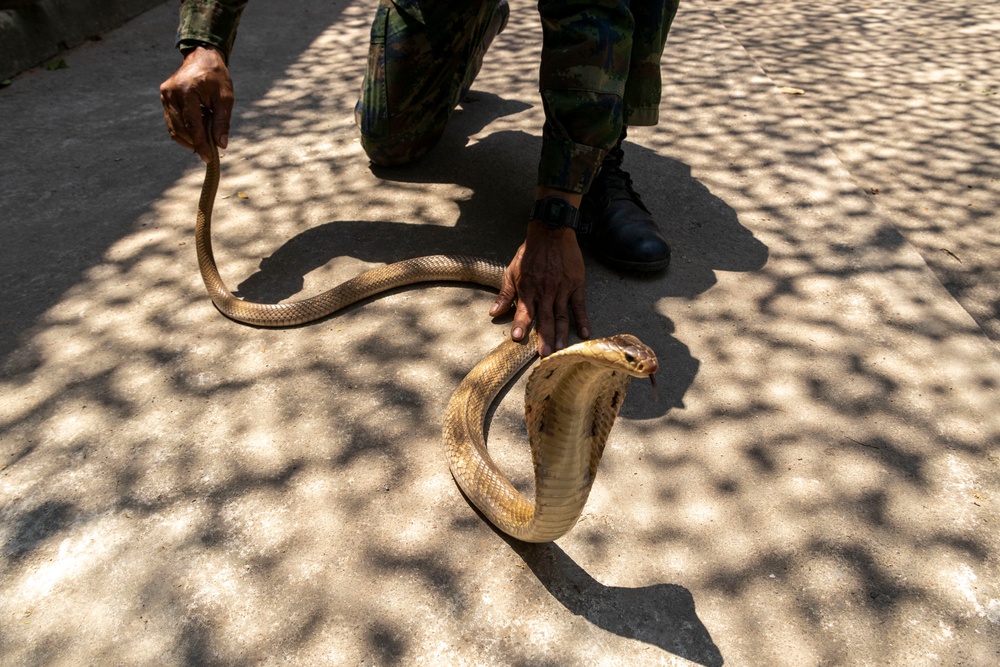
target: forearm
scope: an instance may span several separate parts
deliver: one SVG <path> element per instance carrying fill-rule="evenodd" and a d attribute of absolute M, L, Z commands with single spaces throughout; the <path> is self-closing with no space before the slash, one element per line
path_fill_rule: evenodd
<path fill-rule="evenodd" d="M 180 21 L 177 33 L 177 46 L 182 49 L 198 42 L 202 42 L 218 47 L 228 61 L 232 50 L 241 16 L 248 0 L 181 0 Z"/>

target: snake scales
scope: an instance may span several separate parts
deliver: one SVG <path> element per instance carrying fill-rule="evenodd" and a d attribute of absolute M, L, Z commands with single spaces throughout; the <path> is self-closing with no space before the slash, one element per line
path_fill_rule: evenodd
<path fill-rule="evenodd" d="M 532 542 L 553 541 L 567 532 L 578 520 L 590 491 L 610 431 L 632 376 L 648 377 L 658 368 L 655 353 L 630 334 L 582 342 L 544 358 L 528 380 L 525 409 L 535 478 L 534 504 L 514 488 L 489 456 L 483 435 L 487 409 L 508 381 L 534 359 L 537 342 L 534 332 L 525 344 L 506 339 L 470 372 L 452 396 L 445 418 L 444 443 L 452 475 L 468 498 L 495 526 L 517 539 Z M 429 256 L 402 261 L 372 270 L 311 298 L 280 304 L 251 303 L 236 297 L 226 287 L 217 270 L 211 243 L 211 219 L 220 177 L 220 158 L 214 143 L 198 206 L 196 226 L 196 249 L 201 275 L 214 305 L 233 320 L 264 327 L 292 326 L 316 320 L 356 302 L 397 287 L 421 282 L 454 281 L 474 283 L 499 289 L 505 266 L 488 260 L 459 256 Z"/>

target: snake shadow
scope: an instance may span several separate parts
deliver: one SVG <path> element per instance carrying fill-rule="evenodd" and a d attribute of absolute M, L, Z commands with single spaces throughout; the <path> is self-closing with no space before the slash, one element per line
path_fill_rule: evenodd
<path fill-rule="evenodd" d="M 451 124 L 438 147 L 417 164 L 389 169 L 373 167 L 373 172 L 386 182 L 423 183 L 454 183 L 468 188 L 474 195 L 459 203 L 460 214 L 454 226 L 418 225 L 399 222 L 346 220 L 326 222 L 293 238 L 260 263 L 259 271 L 239 283 L 238 294 L 252 300 L 276 302 L 301 292 L 306 274 L 339 256 L 350 256 L 368 262 L 387 263 L 413 256 L 444 253 L 471 254 L 507 262 L 522 240 L 527 205 L 534 188 L 534 165 L 541 139 L 520 131 L 503 130 L 472 141 L 471 137 L 497 117 L 520 112 L 524 105 L 481 93 Z M 624 418 L 647 419 L 661 416 L 674 407 L 683 407 L 683 398 L 698 372 L 700 363 L 674 334 L 674 323 L 652 305 L 665 296 L 693 298 L 716 285 L 716 271 L 753 271 L 767 263 L 768 249 L 740 224 L 735 211 L 694 178 L 689 166 L 638 145 L 629 148 L 637 174 L 645 174 L 654 207 L 669 213 L 665 231 L 672 242 L 694 261 L 680 262 L 662 277 L 630 276 L 642 286 L 641 297 L 632 304 L 615 303 L 619 277 L 587 261 L 595 286 L 613 296 L 604 300 L 616 306 L 593 320 L 608 319 L 607 326 L 619 325 L 623 317 L 662 358 L 658 401 L 646 392 L 634 392 L 621 412 Z M 594 579 L 555 544 L 524 544 L 497 532 L 523 560 L 546 590 L 569 611 L 618 636 L 638 640 L 707 667 L 721 667 L 725 660 L 696 612 L 693 595 L 683 586 L 665 583 L 636 588 L 607 586 Z"/>
<path fill-rule="evenodd" d="M 466 106 L 449 127 L 439 146 L 417 164 L 391 168 L 371 168 L 385 182 L 457 184 L 469 189 L 473 195 L 458 203 L 459 215 L 453 227 L 386 221 L 341 220 L 325 222 L 292 238 L 260 262 L 259 270 L 238 284 L 236 294 L 253 301 L 276 303 L 301 292 L 307 274 L 341 255 L 372 263 L 388 263 L 414 256 L 436 254 L 472 254 L 507 263 L 523 239 L 526 202 L 530 201 L 535 179 L 533 158 L 540 150 L 540 138 L 519 131 L 505 130 L 474 140 L 470 139 L 493 119 L 523 111 L 524 105 L 481 93 L 478 102 Z M 665 415 L 670 409 L 684 407 L 683 398 L 699 371 L 700 362 L 692 356 L 687 345 L 674 335 L 674 322 L 652 306 L 664 296 L 694 297 L 715 285 L 715 271 L 750 271 L 764 264 L 768 250 L 738 222 L 735 212 L 694 179 L 688 166 L 635 145 L 630 149 L 639 173 L 655 174 L 657 187 L 649 187 L 654 196 L 667 198 L 659 207 L 674 214 L 666 227 L 685 252 L 704 258 L 699 262 L 680 262 L 665 274 L 649 278 L 640 275 L 626 276 L 638 286 L 638 293 L 630 300 L 617 296 L 620 277 L 589 258 L 588 271 L 594 296 L 591 303 L 603 302 L 604 308 L 590 308 L 595 337 L 620 332 L 624 320 L 631 330 L 657 351 L 661 359 L 658 398 L 645 396 L 649 392 L 635 392 L 622 411 L 625 418 L 650 419 Z"/>
<path fill-rule="evenodd" d="M 551 596 L 569 611 L 606 631 L 624 638 L 641 641 L 705 667 L 722 667 L 724 658 L 697 613 L 693 596 L 684 586 L 664 583 L 635 588 L 604 585 L 590 575 L 555 543 L 529 543 L 513 538 L 497 528 L 476 506 L 462 490 L 457 489 L 479 520 L 463 519 L 458 522 L 464 527 L 485 525 L 517 554 Z"/>
<path fill-rule="evenodd" d="M 607 586 L 594 579 L 555 543 L 531 544 L 518 541 L 495 530 L 523 560 L 546 590 L 569 611 L 584 618 L 594 625 L 619 636 L 644 642 L 706 667 L 721 667 L 725 661 L 707 629 L 698 617 L 693 596 L 686 588 L 675 584 L 657 584 L 636 588 Z"/>

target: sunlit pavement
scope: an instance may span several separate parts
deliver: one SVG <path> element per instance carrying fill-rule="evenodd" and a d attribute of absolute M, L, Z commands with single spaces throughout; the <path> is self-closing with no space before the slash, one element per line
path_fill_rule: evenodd
<path fill-rule="evenodd" d="M 175 67 L 176 2 L 166 3 L 98 41 L 65 53 L 68 69 L 26 73 L 0 92 L 0 278 L 4 307 L 0 314 L 0 663 L 12 665 L 150 664 L 515 665 L 993 665 L 1000 655 L 1000 586 L 997 579 L 1000 421 L 995 219 L 1000 197 L 996 127 L 999 11 L 990 3 L 904 2 L 888 8 L 829 2 L 752 3 L 696 0 L 683 3 L 664 60 L 665 88 L 660 127 L 630 130 L 625 163 L 676 249 L 665 277 L 621 276 L 588 259 L 588 304 L 596 335 L 633 332 L 660 354 L 659 391 L 633 384 L 581 523 L 557 544 L 527 546 L 505 539 L 472 510 L 451 479 L 439 442 L 443 410 L 457 382 L 510 328 L 487 317 L 490 292 L 447 285 L 400 291 L 309 326 L 268 331 L 234 324 L 211 307 L 197 272 L 191 231 L 203 166 L 171 142 L 163 126 L 157 86 Z M 517 0 L 478 81 L 438 148 L 418 166 L 373 172 L 358 144 L 352 113 L 365 62 L 372 3 L 301 0 L 290 15 L 281 3 L 250 3 L 232 64 L 239 100 L 216 208 L 216 252 L 225 278 L 247 299 L 274 301 L 317 292 L 370 266 L 420 254 L 458 252 L 507 260 L 519 244 L 532 193 L 543 112 L 536 91 L 540 32 L 533 2 Z M 521 379 L 489 422 L 491 450 L 521 489 L 530 490 L 530 467 L 523 441 Z"/>

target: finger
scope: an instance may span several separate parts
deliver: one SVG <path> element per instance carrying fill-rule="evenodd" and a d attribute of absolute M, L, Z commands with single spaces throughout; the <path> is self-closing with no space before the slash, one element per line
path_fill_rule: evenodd
<path fill-rule="evenodd" d="M 189 150 L 194 151 L 194 146 L 183 136 L 172 127 L 168 126 L 168 128 L 171 138 L 177 143 L 185 148 Z"/>
<path fill-rule="evenodd" d="M 501 288 L 499 294 L 494 303 L 491 307 L 489 313 L 491 317 L 497 317 L 506 313 L 514 306 L 516 295 L 516 291 L 509 271 L 505 271 L 503 276 Z"/>
<path fill-rule="evenodd" d="M 555 321 L 552 302 L 539 304 L 535 314 L 536 325 L 539 336 L 539 354 L 544 357 L 550 355 L 553 351 L 553 347 L 555 335 Z"/>
<path fill-rule="evenodd" d="M 161 91 L 161 101 L 163 105 L 165 121 L 169 132 L 172 139 L 186 148 L 193 150 L 194 147 L 188 134 L 181 114 L 178 106 L 169 91 Z"/>
<path fill-rule="evenodd" d="M 518 302 L 514 318 L 512 323 L 511 336 L 514 341 L 521 341 L 525 336 L 531 323 L 533 314 L 526 300 L 523 299 Z"/>
<path fill-rule="evenodd" d="M 183 122 L 193 148 L 205 163 L 211 162 L 212 152 L 211 147 L 208 142 L 208 137 L 206 133 L 206 128 L 201 106 L 197 104 L 187 104 L 182 110 Z"/>
<path fill-rule="evenodd" d="M 228 136 L 230 125 L 231 112 L 233 107 L 233 97 L 231 93 L 224 92 L 221 93 L 217 104 L 214 105 L 212 111 L 212 134 L 217 145 L 222 148 L 226 148 L 228 143 Z"/>
<path fill-rule="evenodd" d="M 585 297 L 585 290 L 581 287 L 572 293 L 570 297 L 570 306 L 576 326 L 578 336 L 582 339 L 588 339 L 591 334 L 589 317 L 586 310 Z"/>
<path fill-rule="evenodd" d="M 564 299 L 559 299 L 554 307 L 554 350 L 557 351 L 566 347 L 568 342 L 570 321 L 569 310 Z"/>

